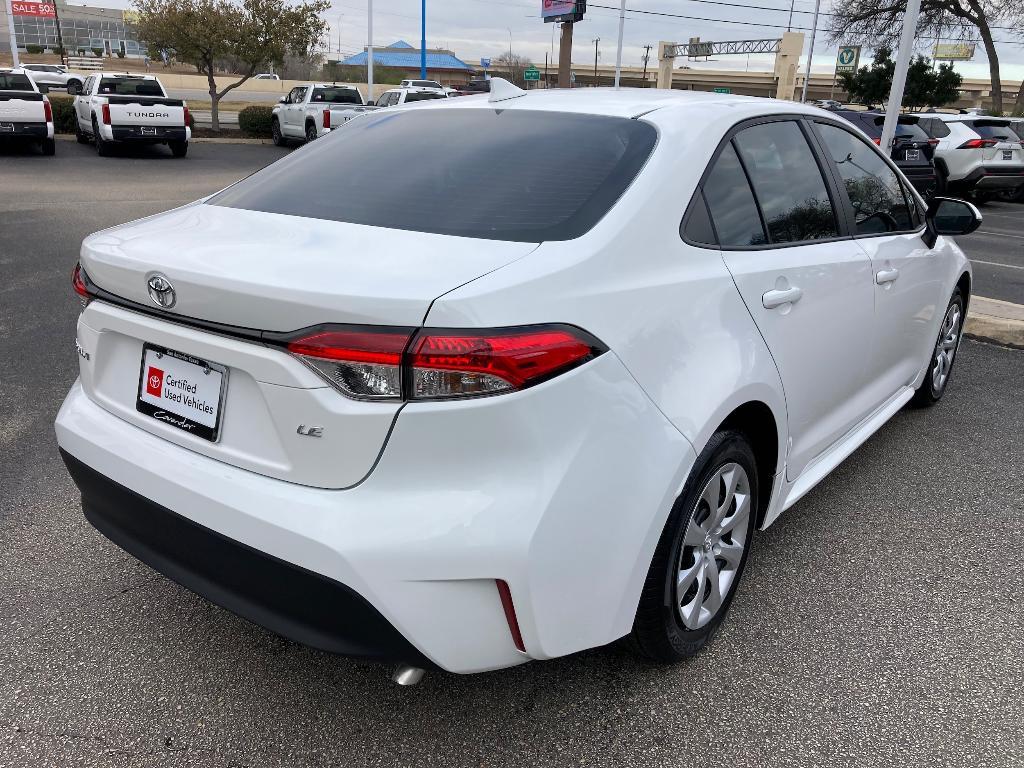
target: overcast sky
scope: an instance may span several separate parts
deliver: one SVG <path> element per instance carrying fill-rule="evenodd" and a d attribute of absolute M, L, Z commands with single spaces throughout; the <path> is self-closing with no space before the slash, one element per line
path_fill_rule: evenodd
<path fill-rule="evenodd" d="M 707 40 L 737 40 L 780 37 L 789 20 L 790 0 L 627 0 L 623 64 L 640 66 L 645 44 L 653 45 L 651 62 L 654 67 L 658 40 L 685 42 L 692 36 Z M 540 17 L 541 0 L 427 0 L 427 46 L 449 48 L 470 65 L 479 65 L 480 57 L 494 57 L 509 49 L 510 37 L 513 51 L 530 57 L 538 66 L 543 66 L 545 53 L 558 55 L 557 25 L 543 23 Z M 615 63 L 619 0 L 589 0 L 585 20 L 575 26 L 573 60 L 577 65 L 594 61 L 594 38 L 601 38 L 598 47 L 602 63 Z M 420 0 L 376 0 L 374 4 L 374 44 L 385 45 L 401 38 L 418 48 L 420 35 Z M 336 0 L 327 16 L 331 29 L 330 52 L 339 50 L 339 32 L 342 53 L 357 53 L 366 45 L 367 23 L 366 0 Z M 1002 77 L 1013 80 L 1024 77 L 1024 49 L 1006 30 L 995 32 L 999 45 Z M 710 62 L 689 63 L 695 68 L 771 70 L 773 57 L 743 56 L 726 56 Z M 822 14 L 815 48 L 814 69 L 823 73 L 833 71 L 835 50 L 823 33 L 831 0 L 822 0 Z M 809 49 L 814 0 L 794 0 L 793 29 L 806 31 L 805 51 Z M 988 64 L 979 44 L 974 61 L 954 65 L 966 77 L 988 77 Z M 919 51 L 929 56 L 934 40 L 919 40 Z M 645 14 L 638 11 L 661 12 L 697 18 L 683 18 Z M 128 5 L 127 0 L 109 0 L 112 5 Z M 730 4 L 752 5 L 758 9 L 734 7 Z M 866 53 L 861 63 L 869 63 L 871 53 Z"/>

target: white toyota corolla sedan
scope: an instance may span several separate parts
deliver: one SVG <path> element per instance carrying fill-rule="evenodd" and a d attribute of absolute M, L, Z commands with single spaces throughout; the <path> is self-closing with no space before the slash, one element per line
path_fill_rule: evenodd
<path fill-rule="evenodd" d="M 970 295 L 971 267 L 949 235 L 972 232 L 981 217 L 967 202 L 937 199 L 926 205 L 878 148 L 847 123 L 813 107 L 783 101 L 661 90 L 522 91 L 494 79 L 491 94 L 370 113 L 207 199 L 87 237 L 73 283 L 85 306 L 76 327 L 80 372 L 56 419 L 57 440 L 90 522 L 115 543 L 184 586 L 279 634 L 326 651 L 467 673 L 565 655 L 631 635 L 642 655 L 667 663 L 693 655 L 715 634 L 735 595 L 756 530 L 767 527 L 907 403 L 933 405 L 947 388 Z"/>

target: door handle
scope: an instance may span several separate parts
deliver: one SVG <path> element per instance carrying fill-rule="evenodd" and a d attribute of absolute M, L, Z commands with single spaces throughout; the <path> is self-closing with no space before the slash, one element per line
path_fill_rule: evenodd
<path fill-rule="evenodd" d="M 891 269 L 877 271 L 875 278 L 876 284 L 881 285 L 895 281 L 899 276 L 899 271 L 896 267 Z"/>
<path fill-rule="evenodd" d="M 772 309 L 788 303 L 794 303 L 800 300 L 802 296 L 802 290 L 797 287 L 789 287 L 791 288 L 780 290 L 771 290 L 763 294 L 762 299 L 763 306 L 767 309 Z"/>

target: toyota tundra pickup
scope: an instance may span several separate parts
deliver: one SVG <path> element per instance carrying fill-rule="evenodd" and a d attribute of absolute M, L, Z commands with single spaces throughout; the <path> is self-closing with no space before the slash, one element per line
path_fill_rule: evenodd
<path fill-rule="evenodd" d="M 362 113 L 376 108 L 365 104 L 362 94 L 355 86 L 338 84 L 308 83 L 293 88 L 273 109 L 271 129 L 274 143 L 279 146 L 284 146 L 291 140 L 313 141 Z"/>
<path fill-rule="evenodd" d="M 41 93 L 31 77 L 22 69 L 0 68 L 0 141 L 17 140 L 28 140 L 36 142 L 44 155 L 55 155 L 54 126 L 51 106 L 47 97 Z"/>
<path fill-rule="evenodd" d="M 167 144 L 175 158 L 186 156 L 191 133 L 188 107 L 182 100 L 169 98 L 159 80 L 152 75 L 97 73 L 86 78 L 81 95 L 75 96 L 76 134 L 79 143 L 93 141 L 100 156 L 108 156 L 115 144 L 125 143 L 146 144 Z"/>

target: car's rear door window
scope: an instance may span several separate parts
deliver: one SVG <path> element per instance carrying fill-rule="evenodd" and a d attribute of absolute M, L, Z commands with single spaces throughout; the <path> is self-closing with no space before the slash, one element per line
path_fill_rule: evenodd
<path fill-rule="evenodd" d="M 795 121 L 785 120 L 754 125 L 739 132 L 733 140 L 749 177 L 766 225 L 770 242 L 774 244 L 804 242 L 837 237 L 839 233 L 835 212 L 826 183 L 813 152 L 801 128 Z"/>
<path fill-rule="evenodd" d="M 517 109 L 464 108 L 424 109 L 372 112 L 241 181 L 208 201 L 215 205 L 388 228 L 480 238 L 527 242 L 572 239 L 585 233 L 609 211 L 638 174 L 655 146 L 658 131 L 648 122 L 626 118 Z"/>
<path fill-rule="evenodd" d="M 703 183 L 703 192 L 721 247 L 743 247 L 764 245 L 767 241 L 755 200 L 744 171 L 734 147 L 730 141 L 723 149 Z"/>
<path fill-rule="evenodd" d="M 918 225 L 905 197 L 903 188 L 896 173 L 890 168 L 871 145 L 849 131 L 831 124 L 817 123 L 817 129 L 823 140 L 827 151 L 838 170 L 853 209 L 856 233 L 860 235 L 912 230 Z"/>

